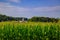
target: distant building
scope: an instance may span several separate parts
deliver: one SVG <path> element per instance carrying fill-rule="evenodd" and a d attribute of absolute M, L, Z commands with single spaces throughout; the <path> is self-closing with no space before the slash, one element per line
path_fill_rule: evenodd
<path fill-rule="evenodd" d="M 18 22 L 27 22 L 27 18 L 23 18 Z"/>

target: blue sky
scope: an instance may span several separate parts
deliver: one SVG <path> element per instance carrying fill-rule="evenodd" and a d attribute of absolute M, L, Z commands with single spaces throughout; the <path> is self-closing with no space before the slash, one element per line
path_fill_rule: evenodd
<path fill-rule="evenodd" d="M 34 16 L 38 16 L 49 17 L 53 17 L 60 18 L 60 0 L 0 0 L 0 14 L 4 14 L 9 16 L 20 17 L 25 17 L 29 18 Z"/>

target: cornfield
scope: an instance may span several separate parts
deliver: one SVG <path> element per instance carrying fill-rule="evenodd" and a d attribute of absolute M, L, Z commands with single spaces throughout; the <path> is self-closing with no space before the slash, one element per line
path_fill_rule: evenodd
<path fill-rule="evenodd" d="M 60 40 L 60 23 L 51 23 L 45 22 L 47 23 L 41 22 L 29 22 L 25 23 L 13 22 L 0 22 L 0 40 Z"/>

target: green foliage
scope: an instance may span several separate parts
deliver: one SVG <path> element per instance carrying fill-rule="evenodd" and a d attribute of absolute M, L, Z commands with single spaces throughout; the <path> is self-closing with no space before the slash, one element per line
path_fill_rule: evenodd
<path fill-rule="evenodd" d="M 36 23 L 36 24 L 35 26 L 32 22 L 31 24 L 27 23 L 21 23 L 23 24 L 19 23 L 21 24 L 17 23 L 19 24 L 13 23 L 12 24 L 8 23 L 7 24 L 5 23 L 6 24 L 2 23 L 0 25 L 0 40 L 60 40 L 60 25 L 56 24 L 51 25 L 53 24 L 47 25 L 46 23 L 44 26 L 40 23 Z M 44 24 L 44 23 L 43 22 L 43 24 Z M 4 25 L 3 26 L 3 24 L 4 24 Z M 33 25 L 32 26 L 32 24 L 33 24 Z M 38 24 L 38 25 L 37 26 L 37 24 Z M 40 24 L 41 24 L 41 25 L 40 26 Z"/>
<path fill-rule="evenodd" d="M 3 21 L 21 21 L 23 17 L 12 17 L 0 14 L 0 22 Z M 24 18 L 25 22 L 27 19 L 28 18 Z"/>
<path fill-rule="evenodd" d="M 37 22 L 56 22 L 56 23 L 60 20 L 56 18 L 42 17 L 33 17 L 29 19 L 24 17 L 10 17 L 11 16 L 1 15 L 0 13 L 0 22 L 3 21 L 22 21 L 23 18 L 24 18 L 24 21 L 28 21 Z"/>
<path fill-rule="evenodd" d="M 31 17 L 33 18 L 29 19 L 29 21 L 36 22 L 58 22 L 60 20 L 55 18 L 43 17 Z"/>

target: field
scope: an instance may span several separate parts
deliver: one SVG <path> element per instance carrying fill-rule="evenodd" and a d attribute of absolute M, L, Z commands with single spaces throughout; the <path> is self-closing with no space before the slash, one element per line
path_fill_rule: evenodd
<path fill-rule="evenodd" d="M 21 22 L 16 22 L 12 21 L 14 22 L 0 22 L 0 40 L 60 40 L 60 22 L 56 23 L 52 23 L 50 22 L 51 23 L 45 22 L 46 23 L 42 22 L 28 22 L 24 23 L 26 22 L 19 23 Z"/>

